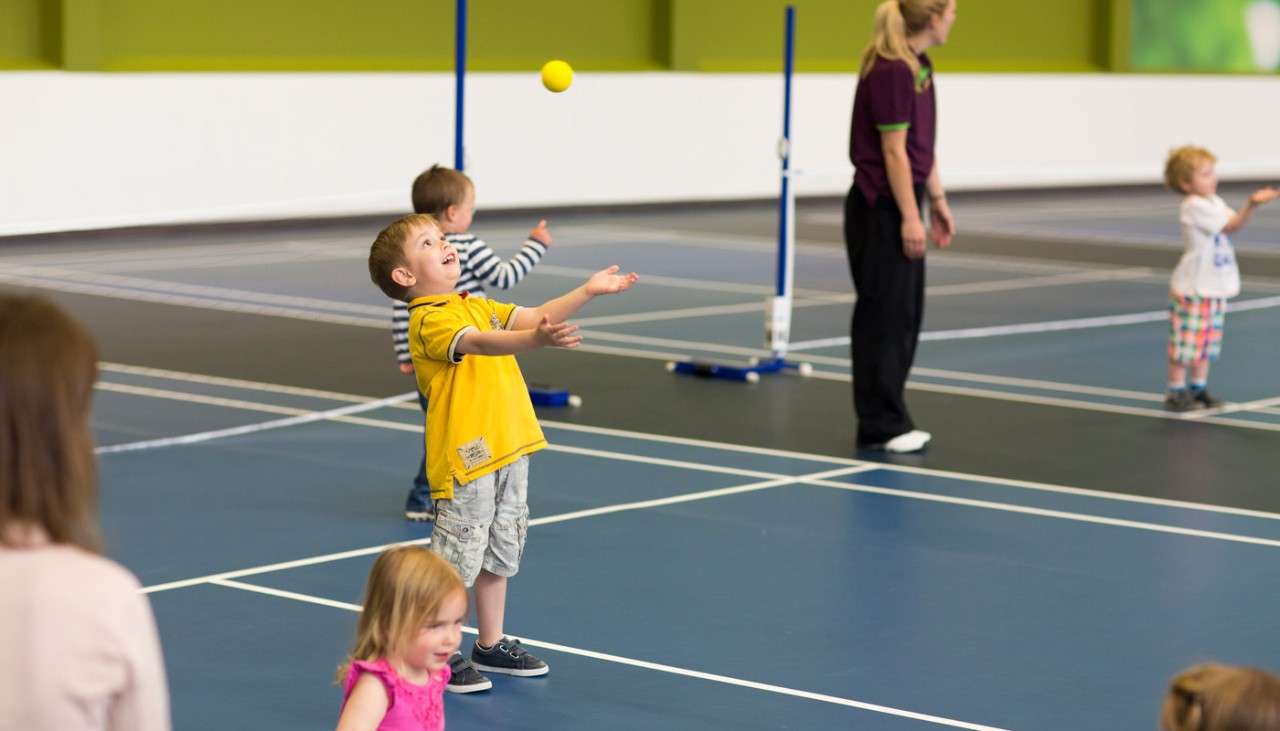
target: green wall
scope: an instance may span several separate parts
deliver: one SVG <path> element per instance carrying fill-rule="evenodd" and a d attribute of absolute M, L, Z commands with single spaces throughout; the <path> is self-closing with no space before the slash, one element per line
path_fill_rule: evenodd
<path fill-rule="evenodd" d="M 61 64 L 60 47 L 60 19 L 61 3 L 57 0 L 0 0 L 0 69 L 25 69 L 56 68 Z"/>
<path fill-rule="evenodd" d="M 419 71 L 452 69 L 454 0 L 151 0 L 0 0 L 0 69 L 54 67 L 90 71 Z M 784 0 L 470 0 L 469 68 L 481 71 L 532 70 L 548 58 L 565 58 L 580 70 L 774 71 L 780 68 Z M 1119 20 L 1128 20 L 1130 0 L 959 0 L 958 21 L 949 44 L 933 53 L 940 66 L 949 71 L 1118 71 L 1127 55 Z M 793 0 L 798 9 L 797 68 L 802 71 L 852 72 L 869 37 L 876 0 Z"/>

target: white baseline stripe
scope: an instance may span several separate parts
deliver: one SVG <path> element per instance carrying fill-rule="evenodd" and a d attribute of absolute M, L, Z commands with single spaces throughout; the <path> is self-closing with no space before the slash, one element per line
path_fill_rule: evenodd
<path fill-rule="evenodd" d="M 1168 320 L 1168 310 L 1149 312 L 1003 325 L 924 332 L 920 336 L 920 341 L 943 341 L 1078 330 L 1121 326 Z M 803 341 L 790 344 L 789 349 L 793 351 L 848 345 L 850 341 L 848 335 L 817 340 Z M 1246 301 L 1229 306 L 1232 313 L 1269 308 L 1280 306 L 1280 295 Z"/>
<path fill-rule="evenodd" d="M 1162 524 L 1040 508 L 897 489 L 815 480 L 813 484 L 849 491 L 871 493 L 934 502 L 1080 522 L 1119 527 L 1270 547 L 1280 549 L 1280 540 L 1173 526 Z"/>
<path fill-rule="evenodd" d="M 819 485 L 841 489 L 1031 515 L 1259 545 L 1280 548 L 1280 541 L 1269 539 L 1099 516 L 913 491 L 831 482 L 826 478 L 880 469 L 894 469 L 877 463 L 866 463 L 798 476 L 791 476 L 607 451 L 552 445 L 551 450 L 611 459 L 640 462 L 693 470 L 769 478 L 760 482 L 669 497 L 601 507 L 530 520 L 530 525 L 535 526 L 606 514 L 724 496 L 794 484 Z M 1274 519 L 1280 519 L 1276 514 L 1150 498 L 1138 498 L 1072 488 L 1059 488 L 1052 491 L 1118 500 Z M 392 422 L 361 420 L 368 426 L 417 431 L 418 427 Z M 201 580 L 190 580 L 164 586 L 170 588 L 197 584 Z M 1002 484 L 1024 487 L 1031 483 L 1001 480 Z M 934 474 L 940 472 L 915 468 L 900 471 Z M 352 552 L 345 552 L 341 557 L 349 557 Z M 1043 491 L 1048 486 L 1036 486 Z"/>
<path fill-rule="evenodd" d="M 1236 515 L 1275 520 L 1280 520 L 1280 514 L 1211 504 L 1132 495 L 969 473 L 882 463 L 873 463 L 847 458 L 665 435 L 541 419 L 540 423 L 545 428 L 662 443 L 854 467 L 864 466 L 892 471 L 978 481 L 1024 489 L 1083 496 L 1101 499 Z M 227 384 L 264 391 L 313 396 L 365 403 L 371 401 L 367 397 L 324 391 L 316 391 L 260 382 L 230 379 L 116 364 L 104 364 L 116 371 L 206 383 Z M 420 426 L 380 420 L 342 417 L 342 421 L 351 421 L 375 427 L 418 432 Z M 597 450 L 581 450 L 586 453 L 609 457 L 620 453 Z M 675 466 L 696 465 L 668 459 L 665 464 Z M 238 402 L 244 408 L 249 408 L 254 402 Z M 841 380 L 838 374 L 829 374 L 833 380 Z M 417 410 L 415 405 L 403 405 L 407 409 Z M 581 448 L 562 447 L 564 452 Z M 181 396 L 182 392 L 164 392 Z M 623 454 L 629 459 L 635 455 Z"/>
<path fill-rule="evenodd" d="M 105 274 L 98 271 L 87 271 L 48 267 L 20 267 L 0 271 L 16 275 L 80 282 L 88 282 L 151 291 L 200 296 L 234 301 L 317 309 L 389 317 L 393 308 L 390 300 L 384 305 L 368 305 L 340 301 L 297 296 L 281 295 L 239 289 L 171 282 L 157 279 Z"/>
<path fill-rule="evenodd" d="M 396 405 L 387 399 L 365 402 L 359 405 L 321 412 L 275 405 L 113 383 L 98 383 L 98 389 L 134 395 L 230 408 L 292 415 L 299 418 L 267 421 L 226 429 L 98 448 L 98 454 L 198 443 L 225 436 L 252 433 L 325 419 L 358 425 L 421 434 L 422 425 L 351 416 L 355 409 L 370 410 Z M 550 451 L 615 460 L 746 477 L 771 479 L 779 477 L 777 473 L 639 455 L 621 452 L 552 444 L 545 448 Z M 836 471 L 843 474 L 853 467 Z M 406 400 L 407 395 L 394 398 Z"/>
<path fill-rule="evenodd" d="M 1192 422 L 1266 431 L 1280 431 L 1280 424 L 1212 416 L 1202 416 L 1194 419 L 1186 413 L 1171 413 L 1161 409 L 1127 406 L 1035 395 L 1020 394 L 969 387 L 907 381 L 908 389 L 1006 401 L 1128 415 L 1176 421 Z M 832 381 L 851 382 L 851 375 L 844 373 L 836 373 L 814 370 L 809 377 Z"/>
<path fill-rule="evenodd" d="M 344 393 L 252 381 L 130 365 L 104 361 L 100 361 L 98 365 L 101 371 L 204 384 L 332 400 L 349 402 L 366 403 L 377 397 L 363 396 Z"/>
<path fill-rule="evenodd" d="M 593 651 L 540 640 L 522 639 L 521 643 L 532 647 L 622 665 L 766 692 L 932 723 L 939 725 L 976 731 L 1004 731 L 995 727 L 977 724 L 845 698 L 752 681 Z M 314 596 L 222 579 L 209 582 L 219 586 L 355 612 L 361 612 L 362 606 Z M 478 634 L 473 627 L 463 627 L 468 634 Z"/>
<path fill-rule="evenodd" d="M 179 445 L 188 445 L 231 436 L 237 436 L 324 420 L 382 408 L 393 403 L 417 398 L 417 391 L 361 404 L 357 404 L 319 412 L 311 412 L 286 418 L 253 424 L 185 435 L 100 447 L 95 450 L 95 454 L 111 454 Z"/>
<path fill-rule="evenodd" d="M 208 583 L 217 580 L 236 578 L 320 564 L 379 553 L 390 548 L 406 545 L 426 545 L 430 543 L 429 538 L 384 544 L 271 564 L 253 567 L 147 586 L 141 590 L 143 594 L 148 594 L 177 589 Z"/>
<path fill-rule="evenodd" d="M 402 545 L 425 545 L 430 543 L 430 537 L 403 542 L 391 543 L 240 569 L 148 586 L 142 589 L 143 593 L 152 593 L 189 587 L 218 580 L 236 578 L 332 562 L 379 553 L 389 548 Z M 649 508 L 669 504 L 696 501 L 802 482 L 810 476 L 795 476 L 777 475 L 773 480 L 726 488 L 720 488 L 677 495 L 659 499 L 620 504 L 536 518 L 529 521 L 530 526 L 544 525 L 598 515 Z M 876 468 L 876 465 L 859 465 L 846 468 L 813 473 L 811 477 L 836 476 Z"/>
<path fill-rule="evenodd" d="M 18 285 L 48 290 L 91 295 L 120 299 L 151 302 L 241 313 L 275 316 L 301 320 L 390 330 L 390 315 L 380 319 L 347 316 L 297 308 L 244 303 L 208 298 L 187 296 L 87 283 L 73 283 L 43 278 L 8 274 L 0 271 L 0 281 Z"/>

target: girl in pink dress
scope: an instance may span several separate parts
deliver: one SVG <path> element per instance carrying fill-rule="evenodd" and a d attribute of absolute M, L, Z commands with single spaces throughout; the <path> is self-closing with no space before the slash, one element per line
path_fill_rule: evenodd
<path fill-rule="evenodd" d="M 460 645 L 462 624 L 467 612 L 467 596 L 461 578 L 446 561 L 422 546 L 402 546 L 385 551 L 376 559 L 369 576 L 355 643 L 347 662 L 339 669 L 338 680 L 344 688 L 344 700 L 337 731 L 444 731 L 443 693 L 451 672 L 447 661 Z"/>

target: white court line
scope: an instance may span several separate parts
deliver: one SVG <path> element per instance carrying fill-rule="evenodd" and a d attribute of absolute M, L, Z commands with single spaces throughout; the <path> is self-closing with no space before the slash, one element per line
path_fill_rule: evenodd
<path fill-rule="evenodd" d="M 1182 421 L 1188 420 L 1187 414 L 1173 414 L 1162 410 L 1123 406 L 1081 400 L 1047 397 L 968 387 L 938 384 L 909 380 L 906 385 L 907 389 L 944 393 L 1005 401 Z M 667 352 L 659 354 L 647 350 L 583 345 L 577 349 L 586 352 L 597 352 L 658 360 L 687 360 L 687 350 L 699 350 L 745 357 L 764 357 L 769 355 L 765 350 L 641 336 L 620 335 L 593 331 L 582 331 L 583 335 L 593 338 L 686 349 L 686 355 Z M 1280 424 L 1215 417 L 1211 415 L 1197 419 L 1199 423 L 1268 431 L 1280 431 Z M 1108 389 L 1062 384 L 1065 388 L 1055 388 L 1048 382 L 1030 382 L 1044 384 L 1039 388 L 1103 395 L 1119 395 Z M 930 371 L 929 375 L 965 380 L 968 374 L 975 376 L 974 380 L 998 383 L 997 377 L 934 369 L 921 369 L 922 373 Z M 806 354 L 805 360 L 849 369 L 852 365 L 850 359 Z M 815 370 L 807 377 L 851 383 L 850 373 Z M 1141 397 L 1145 401 L 1164 400 Z M 1020 379 L 1007 379 L 1011 383 Z"/>
<path fill-rule="evenodd" d="M 1219 416 L 1224 414 L 1254 411 L 1269 413 L 1275 413 L 1272 407 L 1280 404 L 1280 397 L 1272 397 L 1253 401 L 1238 403 L 1229 403 L 1219 407 L 1185 414 L 1187 418 L 1193 420 Z"/>
<path fill-rule="evenodd" d="M 1016 488 L 1124 502 L 1280 521 L 1280 514 L 1211 504 L 1132 495 L 968 473 L 874 462 L 791 451 L 585 425 L 543 419 L 539 422 L 546 428 L 651 442 L 767 456 L 844 466 L 834 471 L 847 474 L 876 469 L 982 482 Z M 804 479 L 774 473 L 638 455 L 628 453 L 551 444 L 548 450 L 626 461 L 632 461 L 677 468 L 770 479 Z M 416 432 L 422 428 L 418 425 L 383 420 L 344 417 L 340 420 L 378 428 Z M 184 393 L 149 389 L 146 395 L 183 400 Z M 272 391 L 276 387 L 272 384 L 258 383 L 260 390 Z M 254 408 L 254 402 L 236 402 L 239 408 Z M 362 397 L 342 395 L 367 403 Z M 292 387 L 280 387 L 291 393 Z M 808 477 L 819 476 L 825 473 L 814 473 Z"/>
<path fill-rule="evenodd" d="M 310 321 L 390 330 L 390 316 L 379 319 L 340 315 L 305 309 L 244 303 L 101 285 L 64 282 L 42 278 L 10 274 L 0 271 L 0 281 L 17 285 L 55 291 L 101 296 L 110 298 L 161 303 L 206 309 L 261 315 L 268 315 Z"/>
<path fill-rule="evenodd" d="M 22 278 L 21 283 L 52 289 L 214 309 L 362 326 L 387 327 L 386 322 L 331 317 L 332 312 L 389 317 L 390 307 L 297 296 L 279 295 L 227 288 L 177 283 L 157 279 L 109 275 L 100 267 L 94 271 L 28 266 L 0 270 L 0 278 Z M 1141 274 L 1138 269 L 1081 272 L 928 287 L 925 295 L 937 297 L 1008 291 L 1053 285 L 1135 278 Z M 759 312 L 764 308 L 761 301 L 578 318 L 574 321 L 582 326 L 647 322 Z M 704 291 L 714 290 L 760 294 L 772 293 L 773 289 L 763 286 L 648 276 L 645 281 L 656 284 Z M 800 290 L 792 306 L 799 308 L 851 303 L 856 299 L 852 293 L 817 290 Z M 561 271 L 583 274 L 590 271 L 547 266 L 541 269 L 550 273 Z M 126 296 L 134 291 L 175 295 L 175 299 L 164 299 L 153 294 Z M 813 344 L 798 343 L 792 349 L 802 349 Z M 254 304 L 280 307 L 255 309 Z M 296 254 L 297 259 L 308 258 L 307 254 Z"/>
<path fill-rule="evenodd" d="M 100 371 L 110 372 L 218 386 L 222 386 L 339 401 L 366 403 L 377 397 L 358 395 L 245 380 L 123 364 L 111 362 L 100 361 L 98 365 Z"/>
<path fill-rule="evenodd" d="M 319 412 L 312 412 L 270 421 L 174 437 L 169 437 L 101 447 L 95 450 L 96 454 L 111 454 L 180 445 L 195 444 L 226 437 L 243 435 L 319 421 L 382 408 L 392 403 L 409 400 L 417 398 L 417 391 L 361 404 L 357 404 Z"/>
<path fill-rule="evenodd" d="M 534 518 L 529 521 L 530 526 L 550 524 L 592 516 L 709 499 L 745 492 L 750 492 L 804 482 L 805 476 L 774 475 L 772 480 L 724 488 L 719 488 L 642 501 Z M 430 543 L 430 537 L 402 542 L 390 543 L 223 572 L 143 587 L 142 592 L 147 594 L 190 587 L 218 580 L 236 578 L 344 560 L 379 553 L 389 548 L 402 545 L 425 545 Z M 814 476 L 849 474 L 876 468 L 875 465 L 864 464 L 839 469 L 813 473 Z M 714 465 L 701 465 L 705 469 Z"/>
<path fill-rule="evenodd" d="M 174 282 L 149 278 L 132 277 L 104 274 L 100 272 L 48 267 L 19 267 L 0 270 L 15 275 L 79 282 L 87 281 L 96 283 L 150 291 L 202 296 L 233 301 L 307 308 L 319 308 L 342 312 L 390 317 L 392 306 L 389 300 L 386 305 L 370 305 L 307 297 L 263 293 L 254 291 Z"/>
<path fill-rule="evenodd" d="M 849 484 L 819 480 L 812 483 L 827 487 L 854 492 L 868 493 L 969 507 L 1101 525 L 1125 528 L 1276 548 L 1280 548 L 1280 540 L 1160 524 L 1042 508 L 913 491 L 856 484 Z"/>
<path fill-rule="evenodd" d="M 276 563 L 223 572 L 143 587 L 140 593 L 149 594 L 178 589 L 209 583 L 213 581 L 237 578 L 315 565 L 375 554 L 398 546 L 413 545 L 426 545 L 430 543 L 430 538 L 425 538 L 407 541 L 390 543 Z"/>
<path fill-rule="evenodd" d="M 184 401 L 185 402 L 270 413 L 290 415 L 314 414 L 314 410 L 233 399 L 162 389 L 110 382 L 99 381 L 93 386 L 96 390 L 140 396 Z"/>
<path fill-rule="evenodd" d="M 922 342 L 957 340 L 1027 334 L 1036 334 L 1122 326 L 1152 322 L 1166 321 L 1169 316 L 1168 309 L 1148 312 L 1024 323 L 1005 325 L 922 332 L 919 337 Z M 1280 295 L 1250 300 L 1230 305 L 1230 312 L 1240 312 L 1280 307 Z M 793 351 L 848 345 L 851 341 L 848 336 L 829 338 L 791 343 L 788 348 Z"/>
<path fill-rule="evenodd" d="M 1014 393 L 969 387 L 913 381 L 907 381 L 908 389 L 1047 406 L 1059 407 L 1185 422 L 1192 421 L 1199 423 L 1267 431 L 1280 431 L 1280 424 L 1225 418 L 1209 415 L 1192 419 L 1188 413 L 1173 413 L 1158 409 L 1126 406 L 1061 398 Z M 851 382 L 851 375 L 844 373 L 836 373 L 814 370 L 809 377 L 832 381 Z"/>
<path fill-rule="evenodd" d="M 536 648 L 616 664 L 803 699 L 816 701 L 946 726 L 977 731 L 1004 731 L 995 727 L 977 724 L 835 696 L 806 691 L 647 661 L 587 650 L 562 644 L 526 638 L 522 634 L 521 644 Z M 218 586 L 354 612 L 363 611 L 360 605 L 230 580 L 221 579 L 208 582 Z M 464 626 L 465 633 L 477 635 L 477 629 Z"/>

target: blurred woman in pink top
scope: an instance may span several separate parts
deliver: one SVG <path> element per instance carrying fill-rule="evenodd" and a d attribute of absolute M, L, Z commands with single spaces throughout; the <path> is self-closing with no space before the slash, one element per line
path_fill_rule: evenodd
<path fill-rule="evenodd" d="M 99 555 L 97 471 L 88 419 L 96 371 L 96 347 L 84 329 L 49 302 L 39 297 L 0 296 L 0 587 L 0 664 L 7 680 L 0 685 L 0 728 L 30 731 L 169 731 L 170 719 L 166 681 L 154 619 L 136 578 L 121 566 Z"/>

